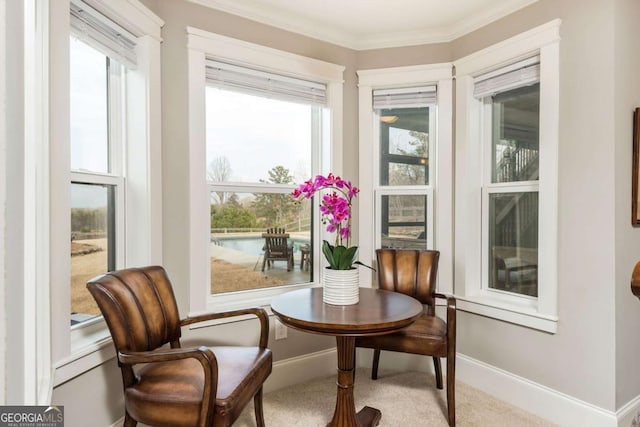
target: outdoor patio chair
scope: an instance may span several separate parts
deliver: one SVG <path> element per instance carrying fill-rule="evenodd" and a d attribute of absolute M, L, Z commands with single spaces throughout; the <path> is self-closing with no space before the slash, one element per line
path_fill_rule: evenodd
<path fill-rule="evenodd" d="M 262 266 L 262 271 L 264 271 L 266 266 L 270 267 L 274 261 L 287 261 L 287 271 L 292 271 L 294 263 L 293 250 L 293 244 L 289 242 L 289 234 L 285 232 L 284 228 L 270 228 L 261 236 L 265 239 L 263 263 Z"/>

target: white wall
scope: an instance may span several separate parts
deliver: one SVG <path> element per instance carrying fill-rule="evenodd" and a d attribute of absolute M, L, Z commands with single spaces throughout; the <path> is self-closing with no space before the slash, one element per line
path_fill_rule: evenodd
<path fill-rule="evenodd" d="M 632 113 L 634 108 L 640 106 L 640 49 L 637 43 L 638 20 L 640 19 L 640 2 L 632 0 L 620 0 L 616 2 L 614 13 L 615 47 L 613 52 L 615 67 L 614 84 L 615 106 L 614 110 L 615 134 L 611 141 L 615 150 L 615 272 L 614 280 L 610 284 L 615 290 L 616 356 L 615 360 L 616 406 L 619 408 L 640 394 L 640 377 L 637 360 L 640 353 L 640 340 L 638 330 L 640 326 L 640 302 L 630 294 L 630 279 L 631 271 L 635 263 L 640 260 L 640 229 L 631 227 L 631 195 Z"/>
<path fill-rule="evenodd" d="M 23 2 L 6 1 L 7 24 L 5 28 L 7 37 L 12 42 L 7 44 L 6 56 L 13 59 L 6 68 L 6 96 L 7 102 L 6 141 L 11 142 L 6 144 L 6 169 L 2 170 L 11 186 L 7 186 L 5 219 L 6 223 L 5 234 L 6 251 L 5 256 L 5 278 L 7 285 L 5 291 L 5 304 L 2 310 L 7 319 L 7 328 L 5 362 L 12 369 L 7 369 L 4 383 L 6 387 L 6 404 L 23 402 L 24 382 L 23 356 L 18 352 L 9 350 L 23 347 L 23 299 L 22 286 L 15 286 L 24 282 L 22 267 L 23 263 L 24 199 L 23 167 L 24 159 L 24 137 L 22 125 L 24 118 L 24 74 L 22 66 L 23 56 L 22 46 L 23 42 Z"/>

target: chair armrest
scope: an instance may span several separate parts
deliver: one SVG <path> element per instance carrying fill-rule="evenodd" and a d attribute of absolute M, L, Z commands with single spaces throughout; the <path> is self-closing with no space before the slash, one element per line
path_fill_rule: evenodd
<path fill-rule="evenodd" d="M 251 308 L 241 309 L 216 313 L 209 313 L 186 318 L 181 320 L 181 326 L 185 326 L 200 322 L 218 319 L 233 317 L 250 314 L 255 315 L 259 320 L 261 325 L 261 329 L 259 346 L 265 349 L 268 345 L 269 322 L 267 313 L 264 309 L 257 307 L 253 307 Z"/>
<path fill-rule="evenodd" d="M 199 361 L 204 371 L 203 402 L 200 411 L 200 419 L 207 419 L 208 414 L 211 410 L 211 406 L 203 403 L 211 401 L 211 396 L 215 397 L 217 393 L 218 375 L 218 366 L 216 358 L 213 352 L 208 348 L 204 346 L 199 347 L 162 349 L 145 352 L 118 352 L 118 363 L 123 364 L 130 365 L 146 363 L 154 363 L 172 361 L 193 358 Z"/>
<path fill-rule="evenodd" d="M 118 352 L 118 361 L 122 364 L 131 365 L 147 363 L 154 363 L 178 360 L 189 358 L 195 358 L 202 362 L 206 362 L 208 365 L 212 363 L 217 366 L 217 362 L 215 356 L 211 350 L 204 346 L 199 346 L 201 347 L 160 349 L 152 351 L 138 352 Z"/>
<path fill-rule="evenodd" d="M 456 301 L 455 297 L 446 295 L 439 293 L 435 293 L 431 294 L 436 298 L 445 299 L 447 302 L 447 334 L 449 338 L 455 341 L 456 329 Z"/>
<path fill-rule="evenodd" d="M 455 297 L 448 295 L 443 294 L 434 292 L 432 295 L 435 298 L 443 299 L 447 301 L 447 309 L 452 308 L 454 311 L 456 308 L 456 301 Z"/>

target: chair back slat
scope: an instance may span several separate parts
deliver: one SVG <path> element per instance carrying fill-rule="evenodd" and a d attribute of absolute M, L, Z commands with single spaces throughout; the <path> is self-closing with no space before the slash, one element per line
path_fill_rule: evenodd
<path fill-rule="evenodd" d="M 268 253 L 273 256 L 280 255 L 285 256 L 288 251 L 288 242 L 289 234 L 285 232 L 284 228 L 270 228 L 262 235 L 265 239 L 265 248 Z"/>
<path fill-rule="evenodd" d="M 435 305 L 432 295 L 435 289 L 439 256 L 439 251 L 433 250 L 391 249 L 378 249 L 376 253 L 378 266 L 378 285 L 380 289 L 388 290 L 402 293 L 415 298 L 422 303 L 431 306 Z"/>
<path fill-rule="evenodd" d="M 164 269 L 158 266 L 140 268 L 132 268 L 104 274 L 88 281 L 87 287 L 96 301 L 106 321 L 114 341 L 115 346 L 118 351 L 149 351 L 179 339 L 181 334 L 179 314 L 174 294 L 169 280 Z"/>

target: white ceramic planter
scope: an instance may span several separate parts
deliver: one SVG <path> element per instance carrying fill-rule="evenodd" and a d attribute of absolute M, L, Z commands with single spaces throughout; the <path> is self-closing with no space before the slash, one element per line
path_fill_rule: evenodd
<path fill-rule="evenodd" d="M 359 303 L 359 271 L 357 267 L 349 270 L 336 270 L 325 268 L 322 272 L 321 282 L 323 286 L 323 301 L 328 304 L 337 305 L 350 305 Z"/>

